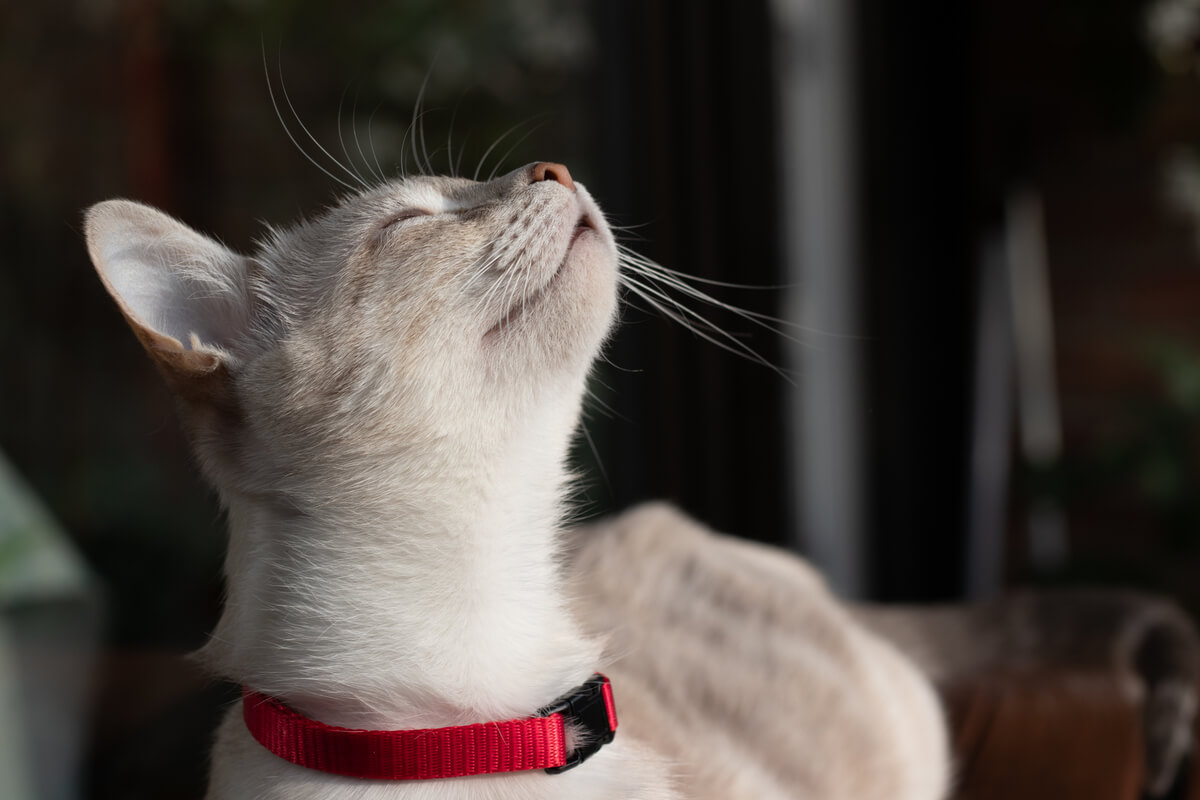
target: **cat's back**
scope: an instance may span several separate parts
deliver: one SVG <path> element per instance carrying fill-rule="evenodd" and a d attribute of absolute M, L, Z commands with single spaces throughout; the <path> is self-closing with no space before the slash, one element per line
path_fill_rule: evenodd
<path fill-rule="evenodd" d="M 580 616 L 589 628 L 606 634 L 615 662 L 608 671 L 616 692 L 623 734 L 641 739 L 674 762 L 683 795 L 695 798 L 774 798 L 930 800 L 946 795 L 948 760 L 944 720 L 932 689 L 905 657 L 855 623 L 813 570 L 795 556 L 712 533 L 668 505 L 652 504 L 572 533 L 573 567 Z"/>

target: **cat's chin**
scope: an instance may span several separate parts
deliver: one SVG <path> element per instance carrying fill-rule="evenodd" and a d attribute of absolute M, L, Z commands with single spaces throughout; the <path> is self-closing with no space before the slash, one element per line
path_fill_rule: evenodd
<path fill-rule="evenodd" d="M 615 286 L 615 255 L 605 237 L 585 214 L 575 226 L 567 251 L 556 269 L 542 285 L 515 303 L 483 336 L 486 345 L 510 337 L 527 334 L 529 328 L 543 321 L 548 325 L 577 323 L 581 320 L 566 320 L 563 314 L 588 312 L 602 303 L 607 307 L 610 303 L 607 298 L 595 297 L 601 287 L 605 271 L 609 276 L 607 281 Z M 546 331 L 542 334 L 555 335 L 556 331 Z"/>

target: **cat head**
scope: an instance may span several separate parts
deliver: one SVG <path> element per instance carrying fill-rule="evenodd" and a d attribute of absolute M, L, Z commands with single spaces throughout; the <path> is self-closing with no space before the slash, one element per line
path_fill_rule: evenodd
<path fill-rule="evenodd" d="M 537 163 L 485 183 L 446 177 L 413 177 L 392 181 L 349 197 L 314 219 L 271 233 L 253 254 L 240 255 L 153 208 L 120 199 L 99 203 L 86 213 L 86 234 L 90 256 L 105 286 L 182 404 L 183 418 L 210 478 L 222 489 L 293 472 L 296 458 L 352 472 L 353 465 L 334 462 L 409 448 L 482 448 L 531 426 L 546 425 L 558 436 L 573 427 L 587 371 L 612 322 L 616 301 L 617 247 L 592 198 L 560 164 Z"/>

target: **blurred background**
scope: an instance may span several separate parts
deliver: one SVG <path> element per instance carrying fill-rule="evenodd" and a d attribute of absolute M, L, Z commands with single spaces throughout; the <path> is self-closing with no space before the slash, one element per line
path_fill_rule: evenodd
<path fill-rule="evenodd" d="M 578 458 L 588 477 L 582 508 L 593 515 L 664 496 L 721 530 L 794 548 L 815 560 L 847 597 L 926 602 L 983 598 L 1012 585 L 1095 584 L 1162 591 L 1200 612 L 1200 493 L 1196 492 L 1200 381 L 1200 90 L 1195 74 L 1200 2 L 1113 0 L 938 0 L 921 4 L 828 0 L 400 0 L 330 4 L 289 0 L 51 0 L 0 5 L 0 512 L 0 793 L 6 798 L 200 798 L 211 730 L 232 687 L 208 683 L 183 657 L 202 642 L 219 609 L 224 531 L 214 496 L 199 482 L 165 390 L 93 274 L 81 238 L 81 210 L 112 195 L 148 201 L 244 251 L 265 228 L 321 209 L 342 190 L 335 158 L 394 174 L 414 164 L 410 126 L 417 94 L 426 82 L 421 128 L 433 168 L 483 176 L 536 160 L 562 161 L 588 186 L 637 252 L 698 278 L 759 288 L 702 287 L 724 303 L 785 320 L 781 336 L 716 307 L 696 309 L 775 369 L 726 351 L 631 301 L 598 379 Z"/>

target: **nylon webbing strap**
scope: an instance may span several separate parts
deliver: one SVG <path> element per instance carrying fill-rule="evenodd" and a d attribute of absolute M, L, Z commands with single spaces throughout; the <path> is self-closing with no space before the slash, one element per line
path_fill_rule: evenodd
<path fill-rule="evenodd" d="M 528 770 L 568 768 L 592 753 L 574 752 L 568 764 L 563 715 L 574 710 L 568 697 L 557 702 L 561 711 L 525 719 L 432 729 L 385 731 L 358 730 L 332 726 L 307 718 L 277 700 L 243 688 L 243 717 L 252 736 L 271 752 L 299 766 L 351 777 L 382 779 L 434 779 Z M 597 675 L 570 696 L 577 703 L 582 691 L 599 699 L 604 741 L 610 741 L 616 728 L 615 708 L 607 678 Z"/>

